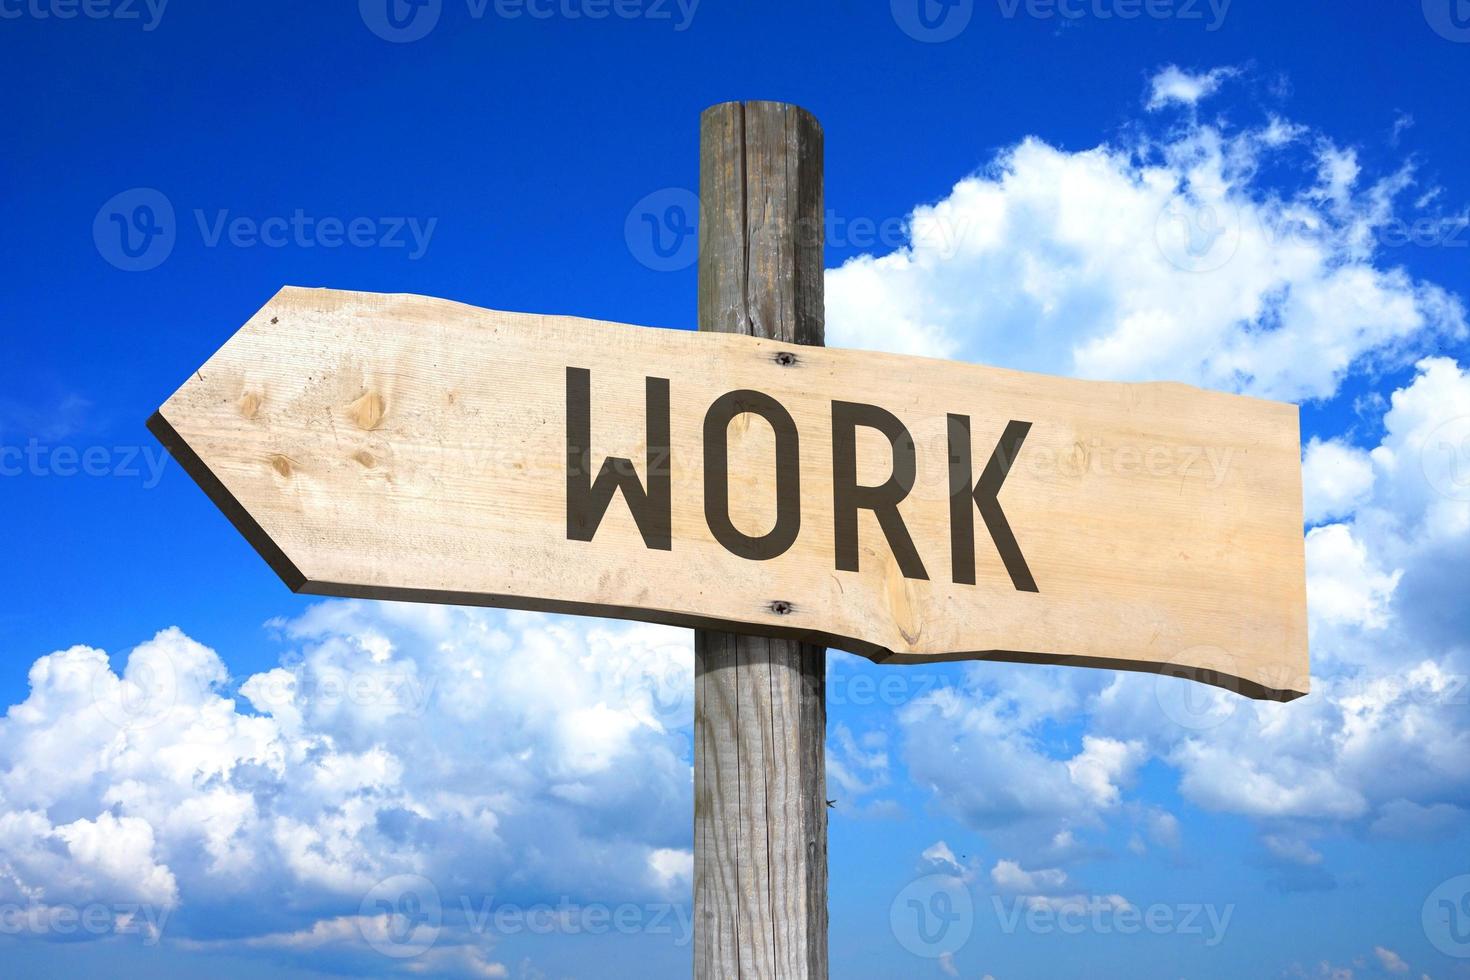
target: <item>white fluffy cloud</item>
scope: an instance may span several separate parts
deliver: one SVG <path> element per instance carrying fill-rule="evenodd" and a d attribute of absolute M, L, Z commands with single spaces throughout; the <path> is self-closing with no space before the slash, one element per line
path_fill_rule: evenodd
<path fill-rule="evenodd" d="M 1382 946 L 1375 946 L 1374 954 L 1382 968 L 1387 972 L 1393 974 L 1403 974 L 1409 972 L 1409 965 L 1395 952 Z"/>
<path fill-rule="evenodd" d="M 1128 779 L 1145 758 L 1139 742 L 1125 742 L 1110 738 L 1088 735 L 1083 738 L 1083 751 L 1066 763 L 1068 773 L 1073 783 L 1082 789 L 1094 807 L 1104 809 L 1115 806 L 1119 801 L 1122 783 Z"/>
<path fill-rule="evenodd" d="M 1151 81 L 1147 110 L 1156 111 L 1172 104 L 1193 106 L 1216 92 L 1226 80 L 1239 74 L 1236 70 L 1229 68 L 1216 68 L 1204 73 L 1192 73 L 1171 64 L 1158 72 Z"/>
<path fill-rule="evenodd" d="M 1072 153 L 1031 138 L 1001 152 L 986 169 L 957 183 L 946 198 L 911 214 L 911 245 L 885 256 L 858 256 L 828 274 L 828 337 L 830 343 L 973 360 L 1005 367 L 1116 380 L 1171 380 L 1283 399 L 1328 398 L 1348 372 L 1367 358 L 1393 364 L 1428 346 L 1433 337 L 1465 335 L 1461 302 L 1438 286 L 1416 280 L 1384 257 L 1377 244 L 1401 217 L 1394 207 L 1413 181 L 1409 169 L 1370 181 L 1362 175 L 1355 154 L 1304 128 L 1273 118 L 1254 128 L 1236 130 L 1191 121 L 1160 136 L 1132 135 L 1120 142 Z M 1312 179 L 1289 197 L 1258 181 L 1261 170 L 1274 165 L 1307 169 Z M 1211 85 L 1161 77 L 1162 92 L 1206 94 Z"/>
<path fill-rule="evenodd" d="M 1033 894 L 1054 892 L 1066 886 L 1068 877 L 1065 871 L 1055 868 L 1029 871 L 1022 868 L 1019 863 L 1011 860 L 999 860 L 991 870 L 990 875 L 992 883 L 999 892 Z"/>
<path fill-rule="evenodd" d="M 1304 454 L 1303 471 L 1305 521 L 1309 524 L 1316 524 L 1325 520 L 1343 517 L 1350 514 L 1367 499 L 1373 488 L 1374 474 L 1372 459 L 1367 452 L 1338 439 L 1323 440 L 1314 437 L 1309 442 Z"/>
<path fill-rule="evenodd" d="M 1035 820 L 1047 823 L 1095 825 L 1101 815 L 1117 808 L 1123 787 L 1129 783 L 1145 757 L 1142 743 L 1088 735 L 1073 753 L 1059 757 L 1049 750 L 1039 726 L 1056 712 L 1076 710 L 1076 701 L 1060 702 L 1044 693 L 1045 681 L 1016 678 L 1002 690 L 982 686 L 977 673 L 968 674 L 974 685 L 940 689 L 917 699 L 898 712 L 906 735 L 906 758 L 910 774 L 917 783 L 934 787 L 943 807 L 978 827 L 999 828 Z"/>
<path fill-rule="evenodd" d="M 1388 618 L 1388 608 L 1402 571 L 1387 572 L 1377 565 L 1364 543 L 1355 537 L 1349 525 L 1333 524 L 1311 529 L 1306 538 L 1309 610 L 1316 623 L 1344 623 L 1374 629 L 1384 627 Z"/>
<path fill-rule="evenodd" d="M 947 843 L 941 840 L 936 842 L 920 853 L 920 861 L 929 866 L 951 871 L 962 876 L 967 874 L 967 869 L 962 866 Z"/>
<path fill-rule="evenodd" d="M 687 631 L 445 608 L 329 601 L 278 628 L 295 649 L 280 667 L 251 676 L 234 690 L 216 653 L 172 628 L 131 651 L 119 677 L 102 651 L 79 647 L 42 657 L 32 666 L 30 693 L 0 723 L 0 901 L 25 904 L 140 903 L 169 913 L 170 937 L 282 953 L 325 945 L 373 946 L 380 915 L 362 905 L 379 882 L 401 875 L 422 876 L 447 908 L 463 899 L 590 893 L 621 901 L 684 894 L 693 868 L 687 844 L 692 782 L 686 729 L 692 710 L 692 655 Z M 448 963 L 467 975 L 498 975 L 486 936 L 466 935 L 462 922 L 416 965 Z M 212 909 L 233 908 L 223 930 Z"/>
<path fill-rule="evenodd" d="M 886 735 L 880 731 L 869 732 L 859 741 L 845 724 L 837 723 L 830 732 L 826 764 L 827 779 L 835 791 L 841 791 L 850 801 L 886 786 L 889 781 L 889 759 L 886 747 Z"/>

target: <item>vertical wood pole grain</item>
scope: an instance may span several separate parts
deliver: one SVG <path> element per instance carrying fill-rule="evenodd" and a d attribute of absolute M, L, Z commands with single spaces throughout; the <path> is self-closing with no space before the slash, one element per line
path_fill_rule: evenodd
<path fill-rule="evenodd" d="M 696 633 L 695 765 L 694 976 L 699 980 L 746 978 L 827 978 L 827 821 L 825 801 L 825 648 L 808 644 L 703 630 Z M 824 344 L 823 237 L 823 134 L 815 119 L 804 110 L 776 102 L 723 103 L 704 112 L 701 129 L 701 203 L 698 313 L 700 330 L 740 333 L 798 344 Z M 801 596 L 771 595 L 767 601 L 799 603 Z"/>

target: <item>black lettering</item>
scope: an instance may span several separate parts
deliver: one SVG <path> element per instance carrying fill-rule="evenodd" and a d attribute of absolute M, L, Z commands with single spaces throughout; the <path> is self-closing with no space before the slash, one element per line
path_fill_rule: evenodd
<path fill-rule="evenodd" d="M 765 561 L 785 553 L 795 541 L 800 531 L 801 511 L 798 432 L 792 417 L 776 399 L 758 391 L 738 390 L 722 395 L 708 410 L 704 423 L 704 472 L 706 521 L 715 538 L 731 553 L 748 560 Z M 728 429 L 730 421 L 742 414 L 757 414 L 770 424 L 775 434 L 777 517 L 772 531 L 760 537 L 752 537 L 734 527 L 729 515 L 729 482 Z"/>
<path fill-rule="evenodd" d="M 620 489 L 647 548 L 655 550 L 672 551 L 671 474 L 669 465 L 670 419 L 669 380 L 652 377 L 646 378 L 646 409 L 648 488 L 645 492 L 630 459 L 609 457 L 603 462 L 595 482 L 591 482 L 591 449 L 590 370 L 567 367 L 567 535 L 569 540 L 591 542 L 615 492 Z"/>
<path fill-rule="evenodd" d="M 839 571 L 859 571 L 858 509 L 867 509 L 874 513 L 904 576 L 911 579 L 927 580 L 928 576 L 898 511 L 898 504 L 911 492 L 916 476 L 916 452 L 912 437 L 896 417 L 878 406 L 834 401 L 832 412 L 834 519 L 836 566 Z M 887 438 L 892 450 L 893 470 L 888 480 L 875 488 L 857 485 L 856 430 L 859 425 L 877 430 Z"/>
<path fill-rule="evenodd" d="M 974 509 L 978 507 L 1016 591 L 1040 592 L 998 501 L 998 495 L 1031 427 L 1029 422 L 1009 421 L 979 481 L 972 488 L 972 449 L 969 417 L 951 414 L 948 418 L 948 430 L 950 482 L 951 544 L 953 580 L 956 584 L 975 585 Z"/>

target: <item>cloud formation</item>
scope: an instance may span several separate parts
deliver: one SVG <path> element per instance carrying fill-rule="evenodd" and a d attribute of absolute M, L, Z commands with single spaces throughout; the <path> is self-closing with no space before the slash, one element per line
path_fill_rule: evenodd
<path fill-rule="evenodd" d="M 1372 180 L 1363 175 L 1355 151 L 1338 147 L 1324 135 L 1273 116 L 1257 125 L 1239 129 L 1187 119 L 1156 133 L 1142 128 L 1090 150 L 1069 153 L 1031 137 L 1003 151 L 983 170 L 959 182 L 943 200 L 917 208 L 910 217 L 911 244 L 887 255 L 860 255 L 827 274 L 828 338 L 832 344 L 978 361 L 998 366 L 1108 380 L 1169 380 L 1285 400 L 1330 398 L 1348 373 L 1366 363 L 1405 364 L 1439 339 L 1466 335 L 1462 302 L 1442 288 L 1411 276 L 1384 254 L 1392 232 L 1419 211 L 1401 199 L 1414 184 L 1411 165 Z M 1282 167 L 1310 175 L 1290 194 L 1262 179 L 1262 172 Z M 1154 82 L 1157 91 L 1183 93 L 1186 83 L 1166 73 Z M 1198 81 L 1188 90 L 1203 99 L 1210 86 Z M 1211 72 L 1216 86 L 1227 76 Z"/>
<path fill-rule="evenodd" d="M 373 947 L 398 906 L 364 907 L 376 886 L 399 875 L 420 876 L 445 908 L 556 895 L 647 901 L 685 894 L 693 871 L 687 841 L 691 798 L 687 696 L 672 702 L 667 693 L 692 691 L 692 652 L 686 631 L 473 610 L 330 601 L 276 627 L 293 648 L 281 666 L 232 685 L 218 654 L 173 628 L 132 650 L 117 675 L 104 652 L 80 646 L 40 658 L 30 670 L 30 694 L 0 724 L 0 902 L 25 905 L 136 903 L 167 913 L 170 938 L 283 954 L 336 946 Z M 465 934 L 465 923 L 448 922 L 427 963 L 458 956 L 471 975 L 500 975 L 487 953 L 492 937 Z"/>

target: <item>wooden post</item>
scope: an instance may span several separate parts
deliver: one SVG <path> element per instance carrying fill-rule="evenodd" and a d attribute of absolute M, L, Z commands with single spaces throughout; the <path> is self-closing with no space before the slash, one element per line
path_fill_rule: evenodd
<path fill-rule="evenodd" d="M 702 630 L 696 633 L 695 761 L 694 976 L 699 980 L 828 977 L 827 826 L 825 799 L 825 648 L 797 642 Z M 824 345 L 823 239 L 823 135 L 815 118 L 800 108 L 775 102 L 719 104 L 703 113 L 701 132 L 701 207 L 698 305 L 700 330 L 738 333 L 796 344 Z M 770 603 L 799 602 L 802 597 L 771 595 Z"/>

